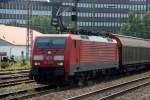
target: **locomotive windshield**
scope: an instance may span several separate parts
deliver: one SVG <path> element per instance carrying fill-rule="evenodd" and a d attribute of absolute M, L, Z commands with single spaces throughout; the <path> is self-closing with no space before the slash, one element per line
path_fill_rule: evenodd
<path fill-rule="evenodd" d="M 65 48 L 66 40 L 65 38 L 38 38 L 36 42 L 36 48 L 52 48 L 61 49 Z"/>

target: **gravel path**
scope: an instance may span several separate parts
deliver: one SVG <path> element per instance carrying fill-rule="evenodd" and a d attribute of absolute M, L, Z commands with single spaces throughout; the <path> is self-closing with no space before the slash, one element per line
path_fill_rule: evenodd
<path fill-rule="evenodd" d="M 117 79 L 107 82 L 101 82 L 101 83 L 90 86 L 86 86 L 88 87 L 74 89 L 62 91 L 54 93 L 47 94 L 40 96 L 34 97 L 27 100 L 32 100 L 30 99 L 35 100 L 65 100 L 65 99 L 70 97 L 73 96 L 80 95 L 80 94 L 89 92 L 94 90 L 98 88 L 103 88 L 109 86 L 110 86 L 124 82 L 133 80 L 134 79 L 142 77 L 149 75 L 150 75 L 150 72 L 147 72 L 139 74 L 136 75 L 128 76 Z M 128 100 L 131 100 L 129 96 L 128 97 L 126 96 L 124 97 L 123 95 L 122 99 L 118 98 L 114 99 L 123 100 L 121 99 L 127 100 L 126 98 L 126 97 L 129 98 Z M 147 93 L 147 98 L 150 97 L 150 93 Z M 146 90 L 150 92 L 149 89 L 150 91 L 150 86 L 149 88 L 147 87 L 148 90 Z M 140 95 L 140 94 L 138 94 L 136 95 L 142 97 Z M 144 100 L 150 100 L 148 99 L 142 99 Z M 133 94 L 130 96 L 134 95 L 132 96 L 136 96 Z M 136 99 L 131 99 L 134 100 L 138 100 Z M 142 92 L 141 90 L 139 93 Z M 141 99 L 137 99 L 140 100 L 141 100 Z M 143 90 L 145 90 L 144 88 Z"/>

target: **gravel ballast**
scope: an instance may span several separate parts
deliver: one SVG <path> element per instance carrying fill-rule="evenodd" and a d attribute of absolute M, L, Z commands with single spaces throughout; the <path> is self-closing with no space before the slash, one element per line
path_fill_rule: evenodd
<path fill-rule="evenodd" d="M 150 100 L 150 85 L 147 85 L 147 86 L 139 88 L 130 92 L 123 95 L 119 97 L 113 98 L 113 100 Z"/>
<path fill-rule="evenodd" d="M 109 81 L 106 82 L 102 81 L 102 82 L 91 86 L 87 86 L 83 88 L 80 88 L 68 90 L 57 92 L 46 94 L 41 96 L 37 96 L 29 99 L 27 100 L 32 100 L 30 99 L 35 100 L 66 100 L 64 99 L 69 98 L 73 96 L 81 95 L 81 94 L 93 91 L 96 89 L 101 88 L 103 88 L 114 85 L 128 81 L 135 80 L 133 79 L 141 78 L 145 76 L 149 76 L 148 75 L 150 76 L 150 71 L 148 72 L 142 73 L 134 75 L 123 77 Z M 131 96 L 124 96 L 124 95 L 120 97 L 116 98 L 113 99 L 116 100 L 116 99 L 119 100 L 150 100 L 150 99 L 146 99 L 149 98 L 150 98 L 150 87 L 146 86 L 147 87 L 143 87 L 136 90 L 136 92 L 126 93 Z M 137 98 L 141 97 L 141 99 L 135 99 L 137 96 Z M 94 100 L 94 99 L 95 98 L 91 99 Z"/>

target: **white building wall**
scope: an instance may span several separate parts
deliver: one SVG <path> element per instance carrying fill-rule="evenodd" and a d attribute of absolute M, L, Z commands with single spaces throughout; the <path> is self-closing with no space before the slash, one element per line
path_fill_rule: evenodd
<path fill-rule="evenodd" d="M 15 59 L 19 59 L 17 60 L 21 59 L 22 56 L 21 55 L 22 50 L 24 53 L 24 57 L 26 57 L 26 46 L 18 46 L 10 45 L 8 46 L 0 46 L 0 52 L 7 52 L 7 56 L 9 57 L 13 55 L 14 55 Z"/>

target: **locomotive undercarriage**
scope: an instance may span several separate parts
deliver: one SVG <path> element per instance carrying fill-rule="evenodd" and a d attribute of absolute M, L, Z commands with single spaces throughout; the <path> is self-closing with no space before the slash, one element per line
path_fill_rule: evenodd
<path fill-rule="evenodd" d="M 66 82 L 70 84 L 75 84 L 82 85 L 88 82 L 89 80 L 96 79 L 106 80 L 111 78 L 111 76 L 115 74 L 115 75 L 120 74 L 127 74 L 125 73 L 129 74 L 131 71 L 135 71 L 134 72 L 139 70 L 146 69 L 150 69 L 150 67 L 148 67 L 150 64 L 136 64 L 134 65 L 128 65 L 122 66 L 118 69 L 119 68 L 103 69 L 102 71 L 102 69 L 90 71 L 82 72 L 77 72 L 72 76 L 65 75 L 64 70 L 64 68 L 63 67 L 51 68 L 45 68 L 33 67 L 30 73 L 30 78 L 34 79 L 38 82 L 45 82 L 57 84 L 57 83 L 59 84 L 66 83 Z"/>
<path fill-rule="evenodd" d="M 113 69 L 97 70 L 82 72 L 76 72 L 75 75 L 71 76 L 65 75 L 64 70 L 64 68 L 63 67 L 59 68 L 61 67 L 57 68 L 41 68 L 36 66 L 35 68 L 34 66 L 30 72 L 30 76 L 29 74 L 30 79 L 33 79 L 37 81 L 38 82 L 56 82 L 54 83 L 59 82 L 59 83 L 62 82 L 68 82 L 72 84 L 73 83 L 77 84 L 84 83 L 89 80 L 97 78 L 103 78 L 103 75 L 107 75 L 107 76 L 111 74 L 111 70 L 115 70 Z"/>
<path fill-rule="evenodd" d="M 108 80 L 112 78 L 112 76 L 122 75 L 126 75 L 126 74 L 128 75 L 133 72 L 137 72 L 147 69 L 145 70 L 149 70 L 150 68 L 150 66 L 149 68 L 150 64 L 148 63 L 141 63 L 143 64 L 138 64 L 124 65 L 124 66 L 122 65 L 118 68 L 112 68 L 102 69 L 90 71 L 84 72 L 79 72 L 75 73 L 74 77 L 73 78 L 76 83 L 82 84 L 88 82 L 90 80 L 94 79 L 98 80 L 96 79 L 104 80 Z"/>
<path fill-rule="evenodd" d="M 65 75 L 64 71 L 64 67 L 60 67 L 50 68 L 44 68 L 38 67 L 36 66 L 35 68 L 34 66 L 30 72 L 30 76 L 29 74 L 30 79 L 34 79 L 38 82 L 51 82 L 55 81 L 55 82 L 59 80 L 63 80 Z"/>

